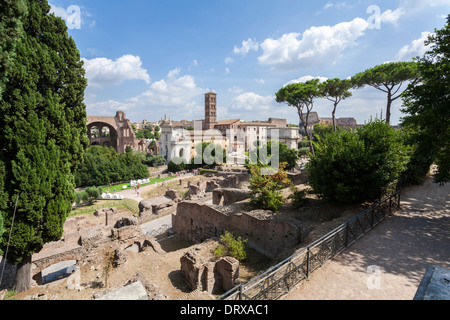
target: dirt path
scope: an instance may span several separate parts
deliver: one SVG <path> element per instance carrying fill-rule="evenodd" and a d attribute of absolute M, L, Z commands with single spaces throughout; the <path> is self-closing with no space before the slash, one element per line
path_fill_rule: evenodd
<path fill-rule="evenodd" d="M 408 187 L 402 195 L 402 209 L 382 223 L 339 256 L 312 274 L 309 280 L 305 281 L 284 298 L 284 300 L 412 300 L 418 288 L 428 266 L 434 265 L 450 269 L 450 185 L 440 186 L 432 183 L 432 178 L 428 178 L 424 185 Z"/>
<path fill-rule="evenodd" d="M 161 182 L 141 187 L 140 186 L 139 193 L 138 193 L 132 188 L 127 189 L 118 191 L 117 194 L 122 195 L 126 198 L 128 198 L 134 200 L 138 202 L 144 200 L 143 194 L 144 195 L 146 191 L 156 188 L 168 185 L 170 183 L 176 182 L 180 180 L 183 180 L 188 179 L 194 177 L 194 175 L 190 173 L 188 174 L 182 176 L 182 177 L 171 179 L 165 182 Z"/>

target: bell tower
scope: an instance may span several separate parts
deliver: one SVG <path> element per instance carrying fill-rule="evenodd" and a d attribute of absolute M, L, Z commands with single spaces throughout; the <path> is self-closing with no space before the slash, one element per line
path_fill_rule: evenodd
<path fill-rule="evenodd" d="M 205 115 L 204 130 L 206 130 L 213 129 L 217 123 L 217 94 L 213 92 L 210 92 L 205 94 Z"/>

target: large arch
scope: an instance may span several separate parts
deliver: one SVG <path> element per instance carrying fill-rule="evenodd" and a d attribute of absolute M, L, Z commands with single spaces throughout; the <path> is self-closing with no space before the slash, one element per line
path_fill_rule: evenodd
<path fill-rule="evenodd" d="M 97 145 L 107 147 L 111 147 L 118 152 L 118 134 L 116 129 L 112 125 L 105 122 L 93 122 L 88 124 L 87 129 L 90 142 L 90 146 Z"/>

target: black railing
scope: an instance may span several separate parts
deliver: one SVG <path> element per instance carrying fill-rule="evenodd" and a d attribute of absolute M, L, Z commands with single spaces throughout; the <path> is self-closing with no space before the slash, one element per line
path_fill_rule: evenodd
<path fill-rule="evenodd" d="M 290 291 L 304 280 L 309 278 L 310 274 L 341 253 L 387 217 L 400 208 L 400 201 L 401 191 L 399 190 L 375 204 L 324 236 L 312 243 L 308 246 L 249 282 L 238 286 L 232 289 L 217 299 L 219 300 L 276 300 L 289 293 Z"/>

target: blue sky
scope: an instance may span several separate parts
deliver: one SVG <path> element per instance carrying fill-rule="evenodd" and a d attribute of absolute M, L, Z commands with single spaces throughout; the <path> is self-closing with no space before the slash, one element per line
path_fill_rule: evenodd
<path fill-rule="evenodd" d="M 125 111 L 129 119 L 134 122 L 159 120 L 165 115 L 174 120 L 198 120 L 204 117 L 204 93 L 213 90 L 218 94 L 218 119 L 266 120 L 270 117 L 287 118 L 290 123 L 299 123 L 295 108 L 275 102 L 275 93 L 287 83 L 315 78 L 346 78 L 387 61 L 409 61 L 425 52 L 424 41 L 429 33 L 444 26 L 446 15 L 450 13 L 450 0 L 351 1 L 249 0 L 184 1 L 168 0 L 108 0 L 49 0 L 53 12 L 68 21 L 69 33 L 75 40 L 85 63 L 89 85 L 84 96 L 89 116 L 114 116 L 117 110 Z M 353 91 L 353 97 L 341 102 L 336 117 L 355 117 L 361 124 L 385 111 L 386 95 L 370 87 Z M 332 106 L 327 100 L 318 99 L 314 108 L 322 117 L 331 117 Z M 392 115 L 393 123 L 398 123 L 402 115 L 400 101 L 394 105 Z"/>

